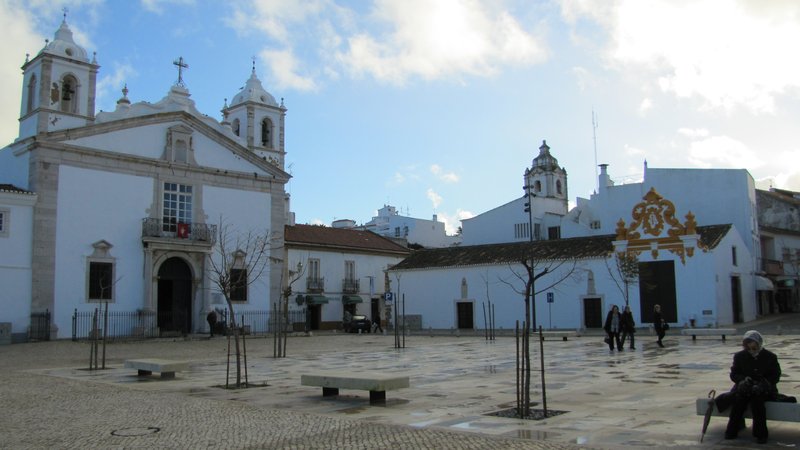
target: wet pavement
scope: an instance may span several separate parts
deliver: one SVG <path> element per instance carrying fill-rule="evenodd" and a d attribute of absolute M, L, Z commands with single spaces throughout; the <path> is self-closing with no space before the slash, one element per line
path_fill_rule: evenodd
<path fill-rule="evenodd" d="M 752 327 L 765 334 L 766 346 L 779 355 L 784 374 L 778 389 L 787 394 L 800 395 L 800 315 L 786 315 L 739 326 L 736 335 L 723 342 L 719 337 L 701 337 L 694 341 L 671 329 L 661 349 L 646 329 L 637 333 L 637 349 L 610 352 L 599 334 L 543 342 L 547 408 L 565 413 L 539 421 L 499 417 L 493 414 L 516 406 L 515 379 L 516 341 L 507 335 L 487 342 L 482 335 L 406 336 L 406 349 L 394 349 L 394 336 L 327 334 L 289 338 L 287 358 L 273 358 L 271 338 L 248 338 L 247 376 L 253 388 L 225 390 L 227 339 L 159 340 L 108 344 L 106 370 L 88 371 L 89 344 L 65 341 L 0 346 L 0 406 L 6 415 L 0 426 L 0 446 L 7 448 L 107 448 L 111 447 L 224 448 L 646 448 L 749 448 L 756 445 L 746 429 L 738 440 L 723 441 L 725 418 L 713 418 L 703 443 L 699 443 L 702 417 L 695 415 L 695 398 L 705 397 L 712 388 L 721 393 L 731 388 L 728 373 L 732 354 L 739 349 L 739 336 Z M 368 392 L 342 390 L 340 396 L 322 398 L 321 388 L 300 386 L 300 374 L 331 370 L 373 371 L 410 376 L 410 388 L 387 392 L 386 406 L 370 406 Z M 124 359 L 145 357 L 189 360 L 191 368 L 170 380 L 137 376 L 135 370 L 123 368 Z M 758 448 L 800 447 L 800 423 L 769 422 L 770 442 Z M 539 342 L 533 347 L 532 400 L 542 409 L 542 387 Z"/>

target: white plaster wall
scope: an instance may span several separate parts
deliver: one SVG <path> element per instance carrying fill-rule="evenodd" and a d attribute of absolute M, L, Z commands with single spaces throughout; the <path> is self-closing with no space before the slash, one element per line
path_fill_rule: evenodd
<path fill-rule="evenodd" d="M 204 186 L 203 191 L 203 208 L 207 217 L 205 222 L 219 226 L 221 218 L 227 226 L 229 234 L 228 246 L 230 251 L 234 251 L 236 237 L 245 235 L 249 232 L 263 236 L 273 231 L 267 228 L 270 218 L 271 199 L 268 193 L 245 191 L 209 186 Z M 235 312 L 258 310 L 270 310 L 271 299 L 269 299 L 269 261 L 259 279 L 254 281 L 248 288 L 248 301 L 244 303 L 234 303 Z M 219 291 L 212 281 L 210 285 L 212 294 Z M 274 252 L 274 257 L 281 257 L 282 249 Z M 201 311 L 202 305 L 194 305 L 193 311 Z M 219 258 L 215 252 L 212 257 Z"/>
<path fill-rule="evenodd" d="M 25 333 L 30 322 L 31 288 L 31 270 L 33 207 L 29 204 L 20 204 L 13 199 L 21 194 L 8 194 L 0 193 L 0 208 L 10 211 L 9 230 L 8 236 L 0 237 L 0 291 L 0 322 L 12 322 L 12 333 Z"/>
<path fill-rule="evenodd" d="M 132 311 L 142 307 L 144 299 L 142 233 L 142 219 L 146 217 L 153 198 L 153 184 L 150 178 L 132 176 L 78 168 L 62 165 L 59 171 L 58 202 L 56 233 L 55 276 L 55 296 L 53 320 L 59 329 L 59 336 L 68 336 L 71 329 L 71 317 L 75 308 L 81 311 L 90 311 L 100 304 L 86 302 L 87 259 L 93 252 L 92 244 L 100 240 L 105 240 L 112 244 L 110 255 L 116 258 L 115 302 L 109 305 L 109 310 Z"/>

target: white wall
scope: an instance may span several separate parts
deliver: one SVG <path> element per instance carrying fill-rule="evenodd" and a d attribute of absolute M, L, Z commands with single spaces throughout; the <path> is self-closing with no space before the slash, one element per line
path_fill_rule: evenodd
<path fill-rule="evenodd" d="M 0 236 L 0 290 L 0 322 L 12 322 L 12 334 L 25 333 L 30 322 L 31 276 L 33 206 L 36 196 L 28 194 L 7 193 L 0 192 L 0 208 L 9 212 L 7 219 L 8 232 L 7 236 Z"/>

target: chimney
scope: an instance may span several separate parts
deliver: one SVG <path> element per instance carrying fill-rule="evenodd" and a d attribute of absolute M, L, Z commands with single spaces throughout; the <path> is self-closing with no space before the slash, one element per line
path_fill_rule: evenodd
<path fill-rule="evenodd" d="M 598 181 L 599 188 L 604 188 L 609 187 L 614 185 L 613 181 L 611 181 L 610 177 L 607 172 L 608 164 L 600 164 L 600 173 Z"/>

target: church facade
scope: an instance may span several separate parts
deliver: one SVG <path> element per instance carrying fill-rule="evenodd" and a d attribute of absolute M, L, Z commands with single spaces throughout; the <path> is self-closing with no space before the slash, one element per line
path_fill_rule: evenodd
<path fill-rule="evenodd" d="M 244 86 L 223 109 L 224 118 L 219 122 L 197 111 L 182 77 L 183 59 L 176 61 L 180 74 L 163 99 L 155 103 L 129 101 L 127 85 L 114 111 L 95 113 L 95 92 L 99 63 L 74 41 L 65 19 L 52 41 L 23 64 L 23 88 L 18 139 L 0 151 L 0 182 L 13 187 L 15 196 L 31 201 L 29 221 L 24 214 L 8 214 L 3 242 L 29 242 L 29 278 L 11 285 L 19 292 L 3 291 L 0 321 L 11 321 L 13 335 L 24 334 L 30 325 L 25 314 L 10 315 L 9 310 L 48 314 L 52 339 L 69 336 L 72 316 L 108 303 L 108 310 L 136 312 L 154 317 L 159 332 L 191 333 L 207 329 L 205 313 L 223 303 L 210 266 L 220 239 L 234 239 L 237 233 L 260 233 L 271 238 L 265 270 L 236 292 L 236 311 L 269 309 L 269 299 L 280 295 L 282 242 L 288 199 L 284 188 L 290 177 L 284 170 L 284 121 L 286 108 L 264 90 L 254 70 Z M 5 251 L 0 257 L 0 270 L 6 278 L 11 268 L 26 265 Z M 229 224 L 230 235 L 219 236 L 219 223 Z"/>

